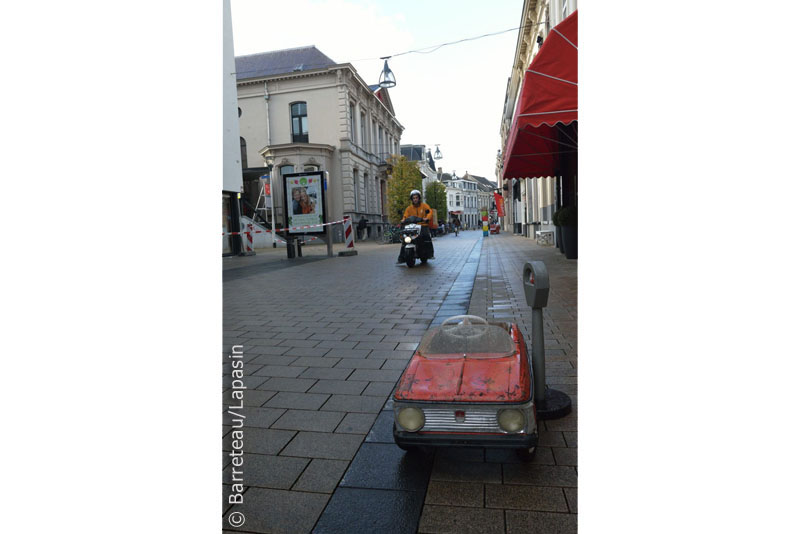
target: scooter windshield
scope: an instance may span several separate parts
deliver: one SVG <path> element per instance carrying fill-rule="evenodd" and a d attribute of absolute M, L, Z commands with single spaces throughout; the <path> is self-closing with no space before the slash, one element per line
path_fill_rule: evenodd
<path fill-rule="evenodd" d="M 507 330 L 499 326 L 490 324 L 449 324 L 436 327 L 426 333 L 419 346 L 418 351 L 421 356 L 428 358 L 500 358 L 515 355 L 516 347 L 511 336 Z"/>

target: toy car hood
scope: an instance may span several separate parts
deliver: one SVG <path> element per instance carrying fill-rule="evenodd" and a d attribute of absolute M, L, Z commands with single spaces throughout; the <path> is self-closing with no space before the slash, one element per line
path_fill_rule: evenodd
<path fill-rule="evenodd" d="M 402 400 L 457 402 L 523 402 L 531 399 L 531 383 L 529 366 L 524 341 L 517 326 L 504 323 L 492 323 L 484 325 L 446 325 L 435 328 L 427 332 L 401 378 L 395 393 L 395 399 Z"/>

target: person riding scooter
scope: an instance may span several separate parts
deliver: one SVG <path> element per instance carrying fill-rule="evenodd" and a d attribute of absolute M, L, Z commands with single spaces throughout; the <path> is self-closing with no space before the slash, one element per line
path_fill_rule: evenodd
<path fill-rule="evenodd" d="M 426 245 L 430 247 L 430 257 L 433 257 L 433 246 L 430 234 L 429 223 L 429 218 L 432 214 L 430 206 L 421 201 L 421 192 L 415 189 L 410 192 L 409 196 L 411 200 L 411 205 L 407 207 L 402 217 L 402 221 L 411 216 L 415 216 L 424 220 L 421 224 L 422 228 L 420 236 L 422 242 Z M 405 243 L 401 243 L 401 248 L 397 263 L 405 263 Z"/>

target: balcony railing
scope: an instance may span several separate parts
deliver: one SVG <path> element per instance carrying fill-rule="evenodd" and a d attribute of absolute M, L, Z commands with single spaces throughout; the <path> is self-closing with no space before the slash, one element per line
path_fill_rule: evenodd
<path fill-rule="evenodd" d="M 388 159 L 392 154 L 388 152 L 384 152 L 377 154 L 368 151 L 348 139 L 342 139 L 342 144 L 341 149 L 350 151 L 367 161 L 376 165 L 386 165 Z"/>

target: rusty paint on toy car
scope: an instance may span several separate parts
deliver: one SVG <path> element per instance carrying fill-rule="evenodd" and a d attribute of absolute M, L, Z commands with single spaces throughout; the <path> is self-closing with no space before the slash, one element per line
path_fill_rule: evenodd
<path fill-rule="evenodd" d="M 531 397 L 531 378 L 524 339 L 516 324 L 511 324 L 510 333 L 517 350 L 512 356 L 494 357 L 490 354 L 477 354 L 453 355 L 449 357 L 427 358 L 416 352 L 402 376 L 394 396 L 395 400 L 408 400 L 454 402 L 522 402 Z"/>

